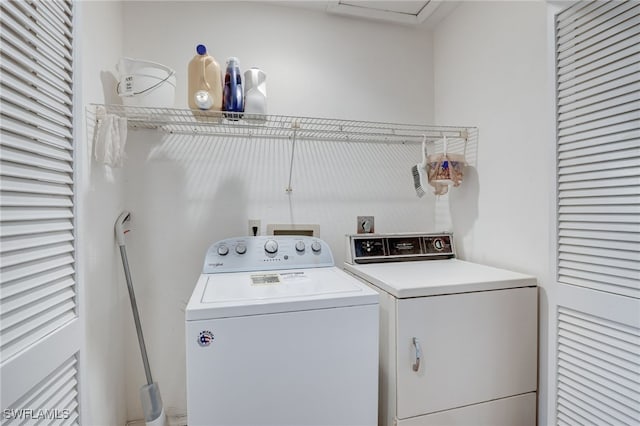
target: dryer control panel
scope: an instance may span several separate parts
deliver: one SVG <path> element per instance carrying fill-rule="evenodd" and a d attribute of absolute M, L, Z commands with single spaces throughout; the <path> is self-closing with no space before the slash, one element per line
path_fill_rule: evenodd
<path fill-rule="evenodd" d="M 346 262 L 351 264 L 358 263 L 373 263 L 403 261 L 455 258 L 455 253 L 452 233 L 408 233 L 406 234 L 365 234 L 347 235 L 347 257 Z"/>
<path fill-rule="evenodd" d="M 328 267 L 334 266 L 334 260 L 330 249 L 326 242 L 315 237 L 299 236 L 259 236 L 257 237 L 245 237 L 231 238 L 219 241 L 211 245 L 206 253 L 203 270 L 203 274 L 249 271 L 256 271 Z"/>

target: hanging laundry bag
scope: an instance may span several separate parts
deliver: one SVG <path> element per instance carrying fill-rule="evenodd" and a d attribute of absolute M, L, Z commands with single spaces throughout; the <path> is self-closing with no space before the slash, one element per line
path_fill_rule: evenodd
<path fill-rule="evenodd" d="M 464 155 L 456 154 L 449 154 L 447 151 L 447 140 L 444 136 L 443 153 L 431 155 L 427 156 L 427 170 L 428 182 L 434 189 L 435 195 L 443 195 L 447 193 L 450 186 L 456 187 L 460 185 L 464 176 L 463 171 L 466 164 Z"/>

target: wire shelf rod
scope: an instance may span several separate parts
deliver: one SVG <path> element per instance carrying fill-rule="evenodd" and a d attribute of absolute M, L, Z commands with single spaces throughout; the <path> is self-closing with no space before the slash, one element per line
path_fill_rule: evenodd
<path fill-rule="evenodd" d="M 457 126 L 442 126 L 321 118 L 288 116 L 282 115 L 259 115 L 213 111 L 193 111 L 189 109 L 136 107 L 120 105 L 100 105 L 92 104 L 93 108 L 99 109 L 103 112 L 125 117 L 131 129 L 156 129 L 165 133 L 217 136 L 232 136 L 254 138 L 278 138 L 291 139 L 295 129 L 297 140 L 360 142 L 409 143 L 420 143 L 424 135 L 431 141 L 436 141 L 445 136 L 450 139 L 466 140 L 473 127 Z M 96 113 L 95 117 L 99 120 L 100 116 Z"/>

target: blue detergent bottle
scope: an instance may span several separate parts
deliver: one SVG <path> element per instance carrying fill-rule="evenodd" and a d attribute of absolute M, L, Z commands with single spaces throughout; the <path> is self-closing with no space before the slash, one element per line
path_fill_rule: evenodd
<path fill-rule="evenodd" d="M 242 75 L 239 68 L 239 60 L 235 57 L 231 57 L 227 59 L 225 77 L 224 77 L 223 100 L 223 110 L 228 112 L 239 113 L 244 112 L 244 106 L 242 82 Z M 227 114 L 227 118 L 233 119 L 237 119 L 241 118 L 241 114 Z"/>

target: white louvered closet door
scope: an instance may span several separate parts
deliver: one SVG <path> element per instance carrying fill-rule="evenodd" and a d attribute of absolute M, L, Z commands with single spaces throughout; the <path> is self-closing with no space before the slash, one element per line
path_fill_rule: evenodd
<path fill-rule="evenodd" d="M 557 425 L 640 425 L 640 2 L 635 1 L 577 2 L 555 16 L 557 105 L 557 224 L 556 258 L 557 300 L 555 344 L 556 348 L 555 412 Z"/>
<path fill-rule="evenodd" d="M 1 200 L 0 221 L 0 265 L 1 269 L 0 306 L 0 365 L 2 425 L 33 424 L 30 419 L 37 419 L 42 424 L 79 424 L 78 364 L 80 345 L 80 323 L 78 317 L 75 271 L 73 112 L 73 3 L 68 0 L 2 0 L 0 19 L 1 50 L 0 193 Z"/>

